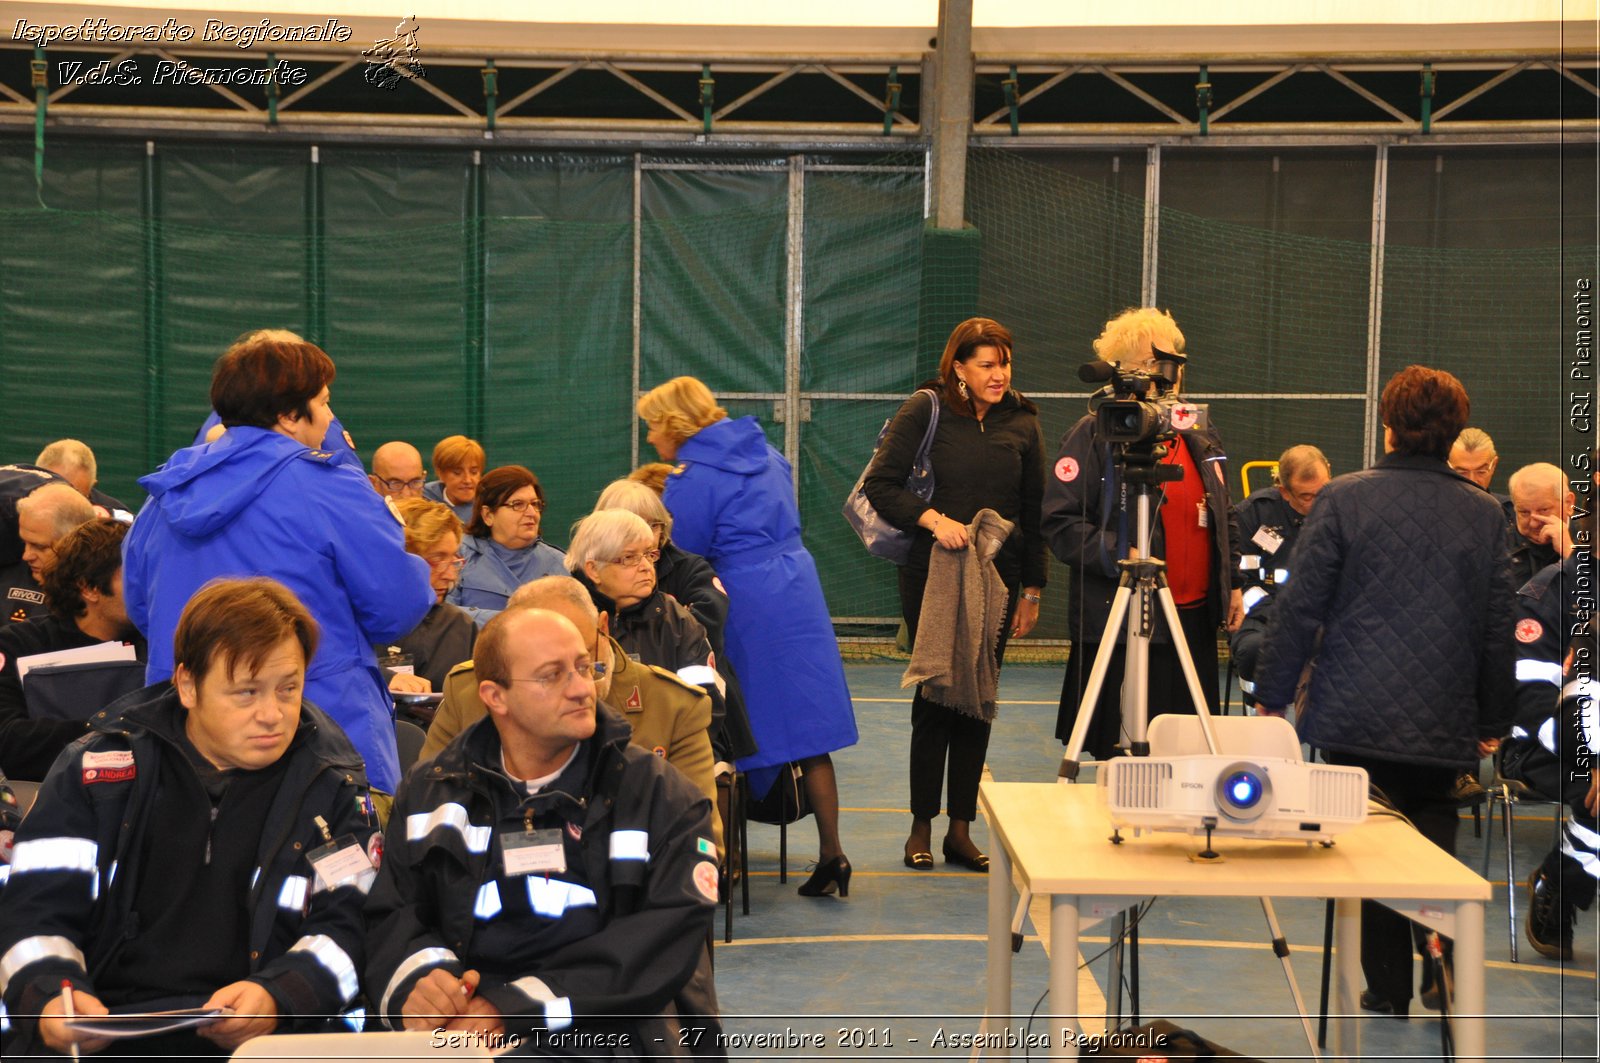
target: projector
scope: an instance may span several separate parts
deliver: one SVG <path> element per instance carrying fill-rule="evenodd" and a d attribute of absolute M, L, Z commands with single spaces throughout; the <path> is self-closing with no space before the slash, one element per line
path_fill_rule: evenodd
<path fill-rule="evenodd" d="M 1097 778 L 1098 794 L 1115 827 L 1128 828 L 1265 839 L 1295 839 L 1328 842 L 1337 834 L 1364 822 L 1367 810 L 1368 778 L 1364 768 L 1306 763 L 1299 758 L 1256 756 L 1223 753 L 1115 758 L 1101 765 Z"/>

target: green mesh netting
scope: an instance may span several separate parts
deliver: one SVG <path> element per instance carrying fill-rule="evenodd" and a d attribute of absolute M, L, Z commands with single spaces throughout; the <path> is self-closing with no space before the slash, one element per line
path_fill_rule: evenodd
<path fill-rule="evenodd" d="M 1190 395 L 1209 402 L 1236 466 L 1304 441 L 1321 445 L 1340 472 L 1363 464 L 1369 384 L 1370 228 L 1371 157 L 1311 158 L 1259 182 L 1254 157 L 1173 162 L 1175 207 L 1162 207 L 1148 263 L 1142 151 L 1037 157 L 991 149 L 970 155 L 966 230 L 951 235 L 924 229 L 924 156 L 725 158 L 385 149 L 281 146 L 66 141 L 49 147 L 44 188 L 35 189 L 31 141 L 0 137 L 0 459 L 30 459 L 46 441 L 74 435 L 97 450 L 104 489 L 137 506 L 137 477 L 189 441 L 206 412 L 210 364 L 231 338 L 256 326 L 290 327 L 325 345 L 339 366 L 333 405 L 365 456 L 386 439 L 408 439 L 426 454 L 440 437 L 462 431 L 483 441 L 491 465 L 520 462 L 538 471 L 552 500 L 546 529 L 558 543 L 609 480 L 654 457 L 632 410 L 635 393 L 683 372 L 704 378 L 734 415 L 757 414 L 775 446 L 793 456 L 807 542 L 817 557 L 832 611 L 846 633 L 891 632 L 898 612 L 892 567 L 864 555 L 838 513 L 883 421 L 934 367 L 950 325 L 975 312 L 1003 320 L 1016 333 L 1016 385 L 1040 401 L 1048 449 L 1085 410 L 1087 390 L 1075 376 L 1104 320 L 1138 301 L 1153 266 L 1158 305 L 1172 309 L 1188 338 Z M 1500 480 L 1525 461 L 1558 459 L 1576 446 L 1565 413 L 1573 283 L 1595 275 L 1594 219 L 1547 190 L 1571 170 L 1554 149 L 1520 158 L 1532 177 L 1516 217 L 1495 228 L 1471 210 L 1471 175 L 1443 209 L 1445 239 L 1383 249 L 1379 381 L 1412 360 L 1448 367 L 1463 378 L 1502 455 Z M 1395 203 L 1421 202 L 1409 184 L 1438 179 L 1433 166 L 1398 167 Z M 1062 594 L 1049 593 L 1041 636 L 1063 636 Z"/>

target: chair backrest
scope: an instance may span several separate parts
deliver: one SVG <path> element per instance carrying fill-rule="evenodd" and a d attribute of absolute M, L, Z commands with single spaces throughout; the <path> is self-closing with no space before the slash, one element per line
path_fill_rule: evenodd
<path fill-rule="evenodd" d="M 1220 754 L 1303 759 L 1300 742 L 1294 727 L 1279 716 L 1211 716 L 1211 722 Z M 1168 756 L 1209 753 L 1199 719 L 1194 715 L 1163 714 L 1152 719 L 1147 733 L 1152 756 Z"/>
<path fill-rule="evenodd" d="M 402 775 L 416 763 L 426 739 L 426 734 L 423 729 L 408 721 L 398 719 L 394 722 L 400 769 Z"/>
<path fill-rule="evenodd" d="M 120 697 L 145 686 L 146 665 L 142 662 L 125 660 L 43 666 L 29 670 L 22 683 L 25 706 L 29 718 L 85 721 Z"/>

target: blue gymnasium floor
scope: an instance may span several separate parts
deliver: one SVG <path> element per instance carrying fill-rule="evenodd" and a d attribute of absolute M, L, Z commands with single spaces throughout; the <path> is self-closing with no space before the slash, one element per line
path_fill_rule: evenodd
<path fill-rule="evenodd" d="M 902 867 L 902 846 L 909 823 L 906 790 L 909 696 L 898 687 L 903 664 L 873 663 L 847 666 L 861 734 L 860 744 L 835 756 L 843 807 L 841 832 L 854 869 L 850 898 L 801 898 L 794 892 L 815 852 L 815 831 L 809 819 L 790 828 L 789 883 L 778 883 L 778 828 L 753 822 L 750 829 L 751 915 L 735 914 L 734 943 L 716 945 L 717 983 L 728 1033 L 750 1047 L 732 1047 L 733 1058 L 869 1060 L 889 1057 L 967 1059 L 970 1049 L 934 1045 L 935 1035 L 976 1033 L 984 1001 L 986 878 L 945 868 L 942 858 L 931 873 Z M 1268 1059 L 1302 1059 L 1310 1056 L 1258 902 L 1176 899 L 1158 900 L 1141 924 L 1142 1018 L 1170 1018 L 1237 1052 Z M 1596 985 L 1597 925 L 1594 911 L 1579 914 L 1575 962 L 1564 967 L 1540 956 L 1522 939 L 1519 964 L 1509 963 L 1503 851 L 1496 836 L 1490 874 L 1496 896 L 1486 908 L 1488 1051 L 1493 1060 L 1596 1060 Z M 1060 666 L 1011 665 L 1002 674 L 1002 706 L 987 759 L 993 777 L 1002 781 L 1053 781 L 1062 748 L 1052 735 L 1062 672 Z M 1363 1060 L 1441 1059 L 1439 1016 L 1414 1002 L 1409 1022 L 1376 1016 L 1362 1021 Z M 1275 904 L 1302 993 L 1315 1011 L 1319 984 L 1323 902 L 1288 899 Z M 1039 1003 L 1047 982 L 1047 959 L 1031 923 L 1013 972 L 1013 1012 L 1027 1016 Z M 1533 806 L 1516 819 L 1516 868 L 1523 879 L 1548 850 L 1553 823 L 1548 806 Z M 1458 852 L 1478 868 L 1482 850 L 1467 812 L 1458 837 Z M 1084 931 L 1083 949 L 1091 957 L 1105 946 L 1107 923 Z M 822 1038 L 824 1047 L 779 1048 L 801 1036 Z M 1093 964 L 1095 979 L 1106 988 L 1106 959 Z M 987 852 L 987 831 L 980 821 L 973 833 Z M 943 820 L 935 823 L 935 851 L 944 832 Z M 1038 1017 L 1031 1028 L 1042 1033 L 1048 1024 Z"/>

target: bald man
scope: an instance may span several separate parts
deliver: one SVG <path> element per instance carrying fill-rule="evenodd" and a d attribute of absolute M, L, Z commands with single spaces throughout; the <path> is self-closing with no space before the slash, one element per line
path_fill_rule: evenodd
<path fill-rule="evenodd" d="M 379 495 L 396 500 L 421 497 L 426 478 L 420 452 L 411 444 L 401 441 L 390 441 L 381 446 L 374 452 L 369 480 Z"/>
<path fill-rule="evenodd" d="M 1535 463 L 1519 468 L 1510 478 L 1509 487 L 1515 522 L 1511 548 L 1511 558 L 1516 586 L 1520 587 L 1546 567 L 1558 563 L 1572 552 L 1573 545 L 1569 525 L 1574 510 L 1575 498 L 1565 474 L 1555 464 Z"/>

